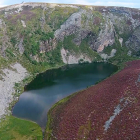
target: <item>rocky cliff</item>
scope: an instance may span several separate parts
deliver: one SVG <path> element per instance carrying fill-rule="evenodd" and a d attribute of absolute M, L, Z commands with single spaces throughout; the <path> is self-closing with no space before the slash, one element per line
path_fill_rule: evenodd
<path fill-rule="evenodd" d="M 131 57 L 139 57 L 139 53 L 140 47 L 139 48 L 140 37 L 139 33 L 140 19 L 140 10 L 136 9 L 117 7 L 86 6 L 76 5 L 53 4 L 41 3 L 24 3 L 22 4 L 9 6 L 0 9 L 0 53 L 2 58 L 8 60 L 17 60 L 23 58 L 28 60 L 30 64 L 37 65 L 39 64 L 44 65 L 54 65 L 60 63 L 75 63 L 87 61 L 89 62 L 94 61 L 98 61 L 102 60 L 111 61 L 117 60 L 116 64 L 117 63 L 121 62 L 116 59 L 121 56 L 127 60 Z"/>

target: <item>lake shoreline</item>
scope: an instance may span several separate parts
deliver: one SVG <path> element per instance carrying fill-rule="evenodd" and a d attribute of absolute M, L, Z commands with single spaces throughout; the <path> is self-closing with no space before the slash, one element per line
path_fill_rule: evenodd
<path fill-rule="evenodd" d="M 41 116 L 41 121 L 38 114 L 47 114 L 43 108 L 44 112 L 42 112 L 41 113 L 42 108 L 42 104 L 44 104 L 44 108 L 51 108 L 51 106 L 57 101 L 70 95 L 71 94 L 86 88 L 89 87 L 94 84 L 99 80 L 104 79 L 104 77 L 107 77 L 115 71 L 116 73 L 117 67 L 112 65 L 112 64 L 102 62 L 100 63 L 93 62 L 95 63 L 81 64 L 75 64 L 62 66 L 61 68 L 53 69 L 45 71 L 45 72 L 38 75 L 25 87 L 25 92 L 23 93 L 14 107 L 12 113 L 15 116 L 19 118 L 35 121 L 36 122 L 41 126 L 42 130 L 45 129 L 46 125 L 45 116 Z M 55 83 L 54 83 L 54 87 L 48 83 L 47 84 L 47 79 L 49 80 L 48 82 L 50 82 L 51 78 L 55 81 L 55 77 L 58 80 L 55 87 Z M 40 87 L 40 85 L 44 85 L 45 88 L 47 85 L 47 90 L 46 87 L 43 95 L 43 87 Z M 51 98 L 49 94 L 46 95 L 45 92 L 50 93 L 54 94 Z M 55 95 L 56 92 L 51 89 L 57 89 L 59 92 Z M 71 79 L 65 81 L 65 76 L 70 78 Z M 35 105 L 35 104 L 38 104 L 37 111 Z M 34 112 L 40 112 L 36 115 L 35 116 Z M 62 86 L 67 87 L 66 90 Z M 35 100 L 37 96 L 38 100 Z M 24 102 L 26 102 L 26 105 L 24 105 Z M 59 90 L 59 88 L 64 90 Z M 30 111 L 32 115 L 28 115 L 30 114 Z M 108 68 L 110 68 L 109 72 Z M 73 82 L 71 81 L 73 78 Z M 22 110 L 21 112 L 20 114 L 20 110 Z M 78 72 L 81 71 L 80 73 Z M 64 82 L 63 80 L 64 77 Z M 43 84 L 45 83 L 46 85 Z M 39 92 L 41 91 L 42 93 Z M 43 96 L 43 101 L 42 99 Z M 25 109 L 28 108 L 30 109 Z"/>
<path fill-rule="evenodd" d="M 18 95 L 17 96 L 16 100 L 15 100 L 12 102 L 11 102 L 9 106 L 11 107 L 9 107 L 10 113 L 11 115 L 12 111 L 12 110 L 15 104 L 18 102 L 19 98 L 19 97 L 22 93 L 24 90 L 25 85 L 26 85 L 32 81 L 38 74 L 41 74 L 39 73 L 34 74 L 36 75 L 28 74 L 28 76 L 24 79 L 22 80 L 24 81 L 19 82 L 18 89 L 17 87 L 13 87 L 15 88 L 15 90 L 19 91 Z M 56 69 L 63 66 L 68 65 L 66 64 L 62 65 L 60 65 L 56 67 L 54 67 L 44 70 L 45 71 L 52 69 Z M 97 63 L 102 63 L 100 62 L 106 63 L 110 63 L 108 62 L 101 61 L 99 62 L 94 62 Z M 25 119 L 22 120 L 26 120 L 30 121 L 31 120 Z M 16 94 L 18 93 L 14 93 L 14 97 Z M 4 118 L 7 116 L 5 115 L 4 114 L 5 117 Z M 37 122 L 32 121 L 35 123 Z M 41 73 L 43 73 L 42 71 Z M 17 99 L 18 97 L 18 100 Z"/>
<path fill-rule="evenodd" d="M 52 137 L 53 139 L 53 134 L 52 136 L 50 132 L 52 131 L 50 128 L 52 120 L 53 122 L 51 115 L 51 111 L 56 108 L 58 108 L 56 107 L 62 104 L 65 104 L 67 102 L 73 97 L 79 93 L 83 91 L 87 90 L 91 87 L 92 87 L 101 82 L 109 78 L 113 75 L 117 73 L 122 70 L 122 66 L 120 69 L 118 66 L 108 62 L 93 62 L 96 63 L 106 63 L 111 64 L 118 67 L 118 70 L 115 72 L 111 74 L 106 78 L 98 81 L 93 85 L 90 86 L 84 89 L 71 94 L 71 95 L 68 96 L 62 99 L 53 105 L 49 110 L 47 114 L 47 121 L 46 130 L 45 137 L 47 137 L 47 140 Z"/>

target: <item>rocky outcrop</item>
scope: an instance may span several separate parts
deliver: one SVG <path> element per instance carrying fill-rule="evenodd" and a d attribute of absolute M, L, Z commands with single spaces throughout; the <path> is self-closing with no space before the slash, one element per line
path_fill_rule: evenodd
<path fill-rule="evenodd" d="M 110 55 L 103 53 L 101 53 L 101 57 L 102 59 L 107 60 L 110 58 L 114 57 L 117 51 L 116 49 L 112 49 Z"/>
<path fill-rule="evenodd" d="M 60 29 L 56 30 L 55 33 L 55 37 L 60 40 L 62 41 L 64 38 L 64 37 L 74 34 L 79 31 L 80 31 L 81 25 L 81 15 L 86 12 L 85 10 L 81 10 L 78 12 L 73 14 L 61 25 Z"/>
<path fill-rule="evenodd" d="M 3 69 L 3 74 L 1 74 L 2 78 L 2 80 L 0 80 L 0 118 L 4 117 L 2 116 L 8 113 L 7 108 L 8 110 L 9 105 L 13 100 L 17 100 L 16 96 L 15 99 L 13 94 L 15 91 L 14 86 L 15 88 L 15 83 L 21 82 L 27 75 L 27 71 L 21 64 L 17 63 L 13 65 L 11 65 L 11 68 L 13 69 Z"/>
<path fill-rule="evenodd" d="M 85 56 L 82 54 L 76 55 L 72 54 L 68 51 L 63 48 L 61 50 L 61 54 L 63 62 L 66 64 L 75 64 L 87 62 L 91 62 L 91 60 L 87 57 L 89 56 Z"/>
<path fill-rule="evenodd" d="M 128 40 L 129 41 L 125 41 L 127 42 L 125 43 L 128 48 L 129 49 L 135 54 L 139 55 L 140 51 L 139 53 L 140 49 L 140 27 L 138 27 L 131 36 Z"/>
<path fill-rule="evenodd" d="M 123 41 L 123 38 L 119 38 L 119 42 L 120 42 L 122 48 Z"/>
<path fill-rule="evenodd" d="M 23 39 L 25 38 L 22 37 L 18 45 L 19 51 L 21 55 L 24 53 Z"/>
<path fill-rule="evenodd" d="M 22 25 L 25 29 L 26 26 L 25 21 L 21 20 Z"/>
<path fill-rule="evenodd" d="M 50 52 L 48 51 L 52 50 L 56 47 L 57 41 L 56 43 L 56 39 L 49 39 L 51 40 L 41 41 L 40 44 L 40 53 Z"/>
<path fill-rule="evenodd" d="M 102 28 L 97 39 L 95 43 L 93 48 L 96 50 L 98 51 L 96 52 L 102 52 L 104 49 L 105 46 L 106 48 L 109 44 L 110 46 L 114 44 L 115 40 L 115 37 L 114 30 L 115 32 L 113 24 L 111 21 L 110 19 L 109 21 L 109 17 L 105 16 L 107 17 L 104 17 L 106 22 L 104 25 L 103 30 Z"/>
<path fill-rule="evenodd" d="M 17 41 L 16 47 L 18 46 L 20 54 L 22 55 L 24 51 L 22 36 L 30 34 L 30 38 L 31 37 L 38 39 L 34 42 L 40 42 L 40 48 L 38 52 L 43 53 L 52 50 L 56 47 L 58 42 L 62 42 L 65 37 L 72 35 L 73 37 L 71 41 L 78 47 L 79 47 L 84 39 L 86 39 L 88 45 L 95 51 L 100 55 L 105 56 L 103 53 L 105 47 L 112 46 L 116 42 L 116 38 L 120 43 L 122 47 L 127 46 L 130 51 L 132 51 L 131 55 L 136 54 L 139 50 L 139 31 L 138 27 L 140 26 L 140 11 L 136 9 L 117 7 L 99 7 L 89 6 L 71 5 L 39 3 L 24 3 L 10 6 L 0 9 L 0 13 L 3 14 L 3 18 L 0 19 L 0 28 L 2 28 L 2 33 L 3 35 L 0 39 L 1 42 L 0 46 L 2 55 L 5 56 L 5 52 L 7 47 L 12 47 L 10 40 L 13 36 Z M 54 32 L 54 38 L 49 40 L 43 41 L 38 37 L 36 38 L 36 34 L 35 32 L 39 33 L 41 36 L 41 32 L 47 33 Z M 37 19 L 31 22 L 31 20 L 37 18 Z M 29 56 L 33 56 L 33 54 L 28 54 Z M 15 29 L 13 25 L 18 27 Z M 11 21 L 7 24 L 4 24 L 9 21 Z M 26 40 L 27 43 L 31 41 Z M 12 34 L 13 30 L 14 30 L 14 34 Z M 8 30 L 8 36 L 6 35 Z M 33 52 L 32 50 L 27 52 Z M 135 33 L 132 35 L 133 31 Z M 62 48 L 64 44 L 62 43 Z M 38 58 L 41 60 L 43 58 Z M 15 32 L 17 30 L 18 33 Z"/>
<path fill-rule="evenodd" d="M 61 28 L 55 31 L 55 37 L 59 40 L 63 41 L 64 37 L 74 34 L 76 35 L 73 41 L 78 47 L 80 45 L 82 40 L 88 36 L 89 34 L 93 34 L 94 36 L 96 36 L 90 40 L 90 44 L 91 48 L 92 48 L 98 52 L 102 52 L 104 48 L 105 47 L 109 45 L 111 46 L 115 41 L 114 27 L 113 24 L 109 18 L 109 16 L 104 15 L 105 22 L 102 26 L 102 24 L 100 21 L 100 20 L 102 20 L 94 15 L 93 14 L 91 10 L 89 13 L 85 10 L 81 10 L 78 12 L 73 14 L 68 18 L 66 22 L 61 25 Z M 95 21 L 97 17 L 99 21 L 98 20 L 99 27 L 101 27 L 101 30 L 99 34 L 95 35 L 92 30 L 93 30 L 91 26 L 97 25 Z M 93 39 L 93 43 L 91 40 Z M 97 38 L 96 40 L 94 39 Z"/>

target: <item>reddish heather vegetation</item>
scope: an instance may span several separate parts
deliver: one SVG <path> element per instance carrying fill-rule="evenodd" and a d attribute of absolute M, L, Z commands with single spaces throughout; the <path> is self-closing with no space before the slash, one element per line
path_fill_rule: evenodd
<path fill-rule="evenodd" d="M 24 11 L 26 10 L 23 10 L 23 11 L 19 13 L 15 13 L 14 16 L 14 17 L 10 15 L 8 15 L 7 19 L 11 21 L 10 22 L 14 25 L 15 24 L 17 24 L 18 20 L 22 20 L 27 21 L 31 20 L 32 18 L 36 16 L 37 15 L 29 10 Z"/>
<path fill-rule="evenodd" d="M 50 127 L 52 130 L 52 139 L 63 140 L 95 140 L 99 139 L 106 140 L 136 140 L 140 139 L 140 60 L 136 61 L 128 62 L 126 67 L 121 71 L 96 85 L 89 88 L 85 90 L 80 92 L 74 96 L 69 99 L 66 103 L 61 104 L 54 108 L 51 112 L 51 117 L 54 119 Z"/>
<path fill-rule="evenodd" d="M 99 25 L 101 23 L 101 19 L 99 17 L 95 17 L 94 20 L 94 22 L 92 22 L 96 25 Z"/>

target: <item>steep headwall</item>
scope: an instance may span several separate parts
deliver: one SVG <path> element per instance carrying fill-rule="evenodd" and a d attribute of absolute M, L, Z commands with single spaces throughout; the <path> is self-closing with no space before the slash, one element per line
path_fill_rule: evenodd
<path fill-rule="evenodd" d="M 39 63 L 47 65 L 55 65 L 59 63 L 68 63 L 70 62 L 63 60 L 64 56 L 61 50 L 65 49 L 67 53 L 67 59 L 72 56 L 75 58 L 79 58 L 86 61 L 99 61 L 102 59 L 108 61 L 112 60 L 112 57 L 119 57 L 121 49 L 123 53 L 126 58 L 132 56 L 139 56 L 139 38 L 140 14 L 140 10 L 136 9 L 117 7 L 88 6 L 76 5 L 61 4 L 33 3 L 24 3 L 6 7 L 0 9 L 0 36 L 1 34 L 0 42 L 1 56 L 5 59 L 11 59 L 14 55 L 18 59 L 20 53 L 20 57 L 25 56 L 24 58 L 30 61 L 30 63 L 38 65 Z M 117 51 L 110 58 L 109 56 L 113 49 Z M 75 61 L 71 61 L 70 63 L 78 63 L 78 59 L 74 59 Z M 68 43 L 63 43 L 67 41 Z"/>

